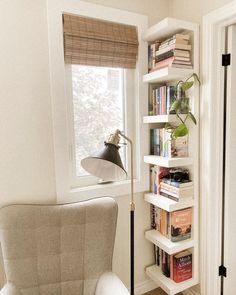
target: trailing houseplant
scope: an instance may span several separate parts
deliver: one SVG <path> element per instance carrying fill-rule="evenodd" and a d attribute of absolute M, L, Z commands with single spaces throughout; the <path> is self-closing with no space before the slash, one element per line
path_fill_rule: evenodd
<path fill-rule="evenodd" d="M 176 84 L 174 96 L 175 96 L 173 104 L 171 106 L 170 110 L 170 114 L 175 114 L 177 118 L 178 123 L 166 123 L 165 128 L 171 135 L 171 140 L 175 140 L 180 137 L 186 136 L 188 134 L 189 130 L 188 131 L 187 121 L 191 121 L 196 125 L 197 125 L 197 121 L 195 117 L 191 111 L 191 109 L 189 105 L 189 99 L 186 94 L 187 91 L 191 88 L 192 88 L 195 83 L 200 83 L 199 76 L 195 73 L 192 74 L 192 75 L 185 80 L 181 80 Z"/>

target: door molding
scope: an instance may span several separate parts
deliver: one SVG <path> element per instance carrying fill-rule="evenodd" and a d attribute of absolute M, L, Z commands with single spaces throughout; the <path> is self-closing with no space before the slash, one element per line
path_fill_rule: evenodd
<path fill-rule="evenodd" d="M 222 203 L 221 199 L 222 195 L 222 162 L 223 146 L 222 142 L 223 128 L 223 68 L 221 64 L 221 56 L 224 52 L 225 44 L 225 27 L 230 25 L 236 22 L 236 1 L 233 1 L 228 4 L 210 13 L 203 17 L 202 62 L 201 78 L 202 82 L 202 90 L 200 112 L 200 136 L 201 140 L 200 149 L 201 161 L 200 165 L 201 199 L 200 205 L 201 223 L 201 264 L 201 295 L 215 294 L 216 295 L 220 294 L 220 278 L 218 275 L 218 268 L 221 263 L 221 255 Z"/>

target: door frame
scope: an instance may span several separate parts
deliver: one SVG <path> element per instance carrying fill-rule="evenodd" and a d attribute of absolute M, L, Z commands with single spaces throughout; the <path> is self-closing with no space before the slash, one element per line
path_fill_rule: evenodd
<path fill-rule="evenodd" d="M 224 70 L 221 64 L 221 55 L 224 54 L 225 42 L 225 27 L 230 25 L 236 23 L 236 1 L 233 1 L 228 4 L 208 14 L 203 17 L 202 46 L 202 68 L 201 72 L 202 90 L 200 109 L 200 136 L 201 140 L 200 147 L 200 166 L 201 198 L 200 207 L 201 229 L 201 262 L 201 294 L 206 295 L 213 294 L 220 295 L 220 278 L 218 275 L 218 268 L 221 264 L 221 243 L 222 221 L 222 165 L 223 145 L 222 141 L 223 131 L 223 84 Z"/>

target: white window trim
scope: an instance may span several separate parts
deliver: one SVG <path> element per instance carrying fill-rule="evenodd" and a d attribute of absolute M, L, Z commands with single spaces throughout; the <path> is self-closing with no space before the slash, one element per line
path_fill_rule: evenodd
<path fill-rule="evenodd" d="M 201 108 L 201 164 L 200 178 L 201 186 L 201 206 L 200 210 L 201 214 L 201 249 L 201 295 L 214 294 L 220 294 L 220 278 L 218 274 L 218 268 L 221 263 L 221 243 L 222 209 L 221 199 L 222 183 L 222 162 L 218 160 L 221 159 L 223 147 L 222 139 L 223 111 L 222 113 L 223 103 L 223 68 L 221 65 L 221 55 L 224 51 L 225 38 L 224 31 L 225 27 L 236 23 L 236 1 L 233 1 L 228 4 L 213 11 L 203 17 L 202 54 L 203 52 L 202 65 L 202 77 L 203 83 L 202 87 Z"/>
<path fill-rule="evenodd" d="M 55 164 L 56 191 L 58 203 L 65 202 L 71 202 L 104 195 L 118 196 L 125 195 L 130 193 L 130 184 L 129 180 L 105 185 L 97 185 L 75 189 L 71 189 L 70 182 L 69 168 L 70 154 L 68 127 L 68 113 L 66 99 L 66 91 L 65 70 L 63 44 L 62 19 L 62 12 L 81 15 L 103 19 L 137 26 L 139 35 L 139 50 L 138 54 L 139 58 L 135 72 L 135 96 L 137 102 L 133 109 L 136 109 L 135 128 L 137 166 L 137 177 L 135 180 L 135 192 L 141 192 L 149 189 L 148 165 L 143 163 L 143 156 L 148 154 L 148 127 L 142 123 L 142 117 L 147 114 L 147 86 L 142 81 L 142 75 L 147 72 L 147 56 L 148 52 L 147 45 L 142 39 L 144 33 L 148 26 L 148 20 L 147 16 L 93 4 L 77 0 L 48 0 L 48 12 L 49 46 L 50 71 L 52 106 L 53 126 L 54 142 Z"/>

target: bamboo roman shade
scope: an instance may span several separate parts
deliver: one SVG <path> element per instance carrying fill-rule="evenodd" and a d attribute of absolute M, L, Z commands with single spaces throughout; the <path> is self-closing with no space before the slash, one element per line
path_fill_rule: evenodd
<path fill-rule="evenodd" d="M 63 14 L 64 40 L 64 45 L 65 63 L 108 67 L 131 68 L 135 68 L 138 51 L 138 41 L 137 28 L 133 26 L 81 16 L 76 16 L 65 14 Z"/>

